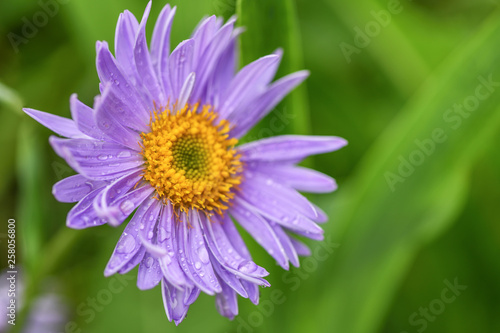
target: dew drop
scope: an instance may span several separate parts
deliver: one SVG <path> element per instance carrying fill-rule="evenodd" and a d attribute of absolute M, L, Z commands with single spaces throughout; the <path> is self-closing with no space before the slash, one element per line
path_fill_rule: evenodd
<path fill-rule="evenodd" d="M 195 267 L 195 268 L 199 270 L 201 267 L 201 263 L 198 261 L 196 261 L 194 265 Z"/>
<path fill-rule="evenodd" d="M 136 243 L 135 239 L 130 235 L 126 233 L 120 240 L 118 244 L 117 251 L 119 253 L 126 254 L 132 252 L 132 251 L 135 247 Z"/>
<path fill-rule="evenodd" d="M 165 228 L 161 227 L 159 229 L 159 241 L 162 242 L 170 236 L 170 235 L 166 230 Z"/>
<path fill-rule="evenodd" d="M 124 150 L 120 152 L 119 153 L 117 156 L 119 158 L 126 158 L 131 156 L 131 155 L 130 151 L 126 150 Z"/>
<path fill-rule="evenodd" d="M 134 206 L 133 202 L 129 200 L 124 200 L 119 206 L 120 210 L 124 213 L 123 214 L 127 215 L 131 213 L 134 207 Z"/>
<path fill-rule="evenodd" d="M 197 251 L 198 256 L 203 263 L 207 264 L 209 262 L 209 258 L 208 253 L 205 247 L 204 246 L 200 246 Z"/>
<path fill-rule="evenodd" d="M 153 263 L 154 259 L 152 257 L 148 257 L 145 262 L 146 267 L 149 268 L 153 265 Z"/>
<path fill-rule="evenodd" d="M 252 273 L 256 271 L 258 267 L 253 261 L 245 261 L 247 260 L 243 261 L 238 265 L 238 270 L 243 273 L 248 273 L 246 274 Z"/>
<path fill-rule="evenodd" d="M 99 160 L 103 161 L 108 159 L 108 156 L 104 154 L 100 155 L 98 157 Z"/>

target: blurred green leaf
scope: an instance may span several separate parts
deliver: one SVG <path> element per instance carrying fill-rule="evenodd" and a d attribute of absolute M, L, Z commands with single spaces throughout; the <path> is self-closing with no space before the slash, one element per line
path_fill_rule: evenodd
<path fill-rule="evenodd" d="M 36 265 L 40 258 L 44 232 L 43 231 L 45 218 L 42 198 L 46 197 L 45 193 L 46 187 L 44 186 L 43 166 L 45 163 L 45 158 L 41 153 L 43 143 L 36 138 L 35 124 L 26 118 L 21 127 L 18 134 L 17 159 L 17 178 L 20 190 L 19 195 L 20 206 L 18 207 L 19 231 L 22 238 L 25 270 L 32 273 Z"/>
<path fill-rule="evenodd" d="M 280 47 L 284 49 L 284 55 L 277 77 L 286 75 L 303 68 L 301 41 L 295 5 L 293 0 L 237 0 L 237 13 L 240 25 L 247 30 L 242 34 L 240 45 L 242 65 L 245 65 L 261 57 L 271 53 Z M 290 133 L 299 134 L 307 134 L 309 130 L 309 114 L 305 84 L 302 84 L 293 92 L 272 112 L 247 135 L 254 140 L 266 136 Z M 276 111 L 287 114 L 290 119 L 282 120 L 284 126 L 280 133 L 271 133 L 273 126 L 270 126 L 270 120 L 274 117 L 281 119 Z"/>
<path fill-rule="evenodd" d="M 328 276 L 323 277 L 322 284 L 329 287 L 320 297 L 315 315 L 296 328 L 298 332 L 307 328 L 312 331 L 365 333 L 376 332 L 405 273 L 420 248 L 440 234 L 460 211 L 467 187 L 467 177 L 469 169 L 484 150 L 497 143 L 492 139 L 500 125 L 500 54 L 494 50 L 500 41 L 500 22 L 497 11 L 475 36 L 459 47 L 443 65 L 426 83 L 421 91 L 417 94 L 377 141 L 362 163 L 350 188 L 344 190 L 338 203 L 339 211 L 332 210 L 332 219 L 336 223 L 327 225 L 341 244 L 337 257 L 327 266 Z M 470 111 L 453 111 L 454 105 L 466 103 L 474 108 Z M 401 177 L 401 183 L 387 177 L 389 173 Z M 328 318 L 329 325 L 325 326 L 317 318 Z M 436 131 L 443 133 L 439 137 Z"/>
<path fill-rule="evenodd" d="M 382 6 L 378 0 L 362 0 L 354 2 L 330 0 L 326 0 L 339 19 L 350 29 L 352 29 L 353 39 L 339 45 L 343 53 L 350 54 L 349 59 L 356 57 L 358 53 L 365 51 L 369 52 L 380 68 L 391 81 L 396 89 L 405 96 L 411 95 L 414 91 L 427 76 L 429 72 L 428 66 L 413 44 L 413 40 L 409 40 L 396 18 L 411 6 L 408 2 L 384 2 Z M 360 44 L 356 44 L 354 39 L 359 40 Z M 353 51 L 354 47 L 358 51 Z"/>
<path fill-rule="evenodd" d="M 23 104 L 21 97 L 17 94 L 18 93 L 1 82 L 0 83 L 0 105 L 3 104 L 9 109 L 12 111 L 17 112 L 20 114 L 22 113 L 21 109 Z"/>

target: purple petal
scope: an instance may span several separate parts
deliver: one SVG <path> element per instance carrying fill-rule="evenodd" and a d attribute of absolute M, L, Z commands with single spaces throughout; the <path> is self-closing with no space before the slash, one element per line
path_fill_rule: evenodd
<path fill-rule="evenodd" d="M 125 274 L 129 272 L 137 266 L 143 259 L 146 253 L 145 247 L 141 246 L 138 252 L 121 267 L 118 271 L 119 274 Z"/>
<path fill-rule="evenodd" d="M 305 158 L 311 155 L 325 153 L 337 150 L 348 144 L 346 140 L 338 137 L 316 136 L 284 135 L 286 136 L 278 136 L 264 139 L 240 146 L 239 149 L 242 153 L 242 161 L 285 161 L 301 159 Z"/>
<path fill-rule="evenodd" d="M 98 140 L 108 140 L 109 138 L 98 128 L 94 118 L 94 110 L 78 100 L 77 95 L 73 94 L 70 99 L 70 106 L 72 117 L 76 125 L 81 132 L 88 136 Z"/>
<path fill-rule="evenodd" d="M 297 253 L 290 239 L 290 238 L 281 227 L 277 224 L 271 221 L 268 221 L 270 225 L 273 229 L 281 244 L 289 260 L 295 267 L 299 267 L 299 262 Z"/>
<path fill-rule="evenodd" d="M 268 176 L 279 183 L 284 184 L 300 191 L 315 193 L 328 193 L 337 190 L 337 185 L 334 179 L 324 174 L 314 170 L 298 166 L 283 164 L 278 164 L 258 163 L 250 168 L 260 173 Z"/>
<path fill-rule="evenodd" d="M 150 194 L 154 193 L 154 188 L 147 184 L 136 189 L 131 190 L 139 181 L 142 178 L 141 171 L 137 171 L 130 175 L 121 178 L 105 188 L 96 199 L 94 203 L 94 208 L 99 216 L 107 220 L 109 225 L 116 226 L 120 225 Z"/>
<path fill-rule="evenodd" d="M 142 151 L 139 142 L 143 141 L 138 133 L 121 125 L 122 118 L 117 117 L 117 113 L 121 111 L 122 114 L 127 113 L 123 110 L 116 108 L 110 103 L 110 99 L 106 99 L 106 97 L 110 92 L 112 87 L 111 85 L 107 85 L 101 98 L 96 99 L 95 112 L 95 121 L 100 130 L 106 134 L 111 140 L 136 151 Z"/>
<path fill-rule="evenodd" d="M 309 256 L 311 255 L 311 251 L 308 246 L 301 242 L 291 237 L 290 236 L 290 240 L 295 249 L 295 250 L 299 256 Z"/>
<path fill-rule="evenodd" d="M 228 118 L 232 112 L 243 105 L 264 92 L 265 87 L 271 79 L 269 73 L 274 73 L 279 65 L 280 57 L 277 55 L 268 55 L 257 60 L 244 67 L 234 78 L 230 84 L 227 92 L 227 96 L 222 97 L 223 104 L 219 108 L 220 116 L 224 119 Z"/>
<path fill-rule="evenodd" d="M 193 70 L 192 55 L 193 57 L 194 42 L 191 38 L 180 43 L 175 49 L 172 53 L 169 59 L 169 72 L 170 76 L 169 81 L 171 85 L 172 95 L 174 98 L 178 98 L 180 95 L 182 87 L 188 76 Z M 178 107 L 182 108 L 183 104 Z"/>
<path fill-rule="evenodd" d="M 144 162 L 143 157 L 136 152 L 130 150 L 121 145 L 97 140 L 77 139 L 62 139 L 51 136 L 49 141 L 57 154 L 66 160 L 69 165 L 79 173 L 88 178 L 94 180 L 112 180 L 137 170 Z"/>
<path fill-rule="evenodd" d="M 146 118 L 136 111 L 135 106 L 130 104 L 120 96 L 120 92 L 116 88 L 116 87 L 106 83 L 102 95 L 98 100 L 96 110 L 99 109 L 101 113 L 105 113 L 99 117 L 105 116 L 105 120 L 112 125 L 116 126 L 115 122 L 123 127 L 132 129 L 138 132 L 149 132 L 149 118 Z M 105 122 L 98 125 L 106 131 L 109 131 Z M 141 139 L 136 134 L 132 139 L 136 141 Z"/>
<path fill-rule="evenodd" d="M 235 19 L 230 19 L 215 35 L 208 46 L 206 48 L 196 66 L 196 74 L 197 80 L 190 100 L 194 103 L 203 98 L 203 94 L 205 93 L 207 85 L 219 58 L 231 41 L 231 37 L 233 32 Z"/>
<path fill-rule="evenodd" d="M 284 77 L 275 82 L 268 87 L 266 91 L 250 102 L 247 105 L 237 109 L 229 115 L 228 120 L 235 125 L 231 132 L 232 136 L 239 138 L 246 134 L 250 129 L 276 107 L 277 104 L 291 91 L 308 77 L 309 73 L 308 71 L 300 71 Z"/>
<path fill-rule="evenodd" d="M 234 30 L 232 38 L 225 51 L 220 56 L 217 64 L 213 72 L 214 73 L 209 80 L 206 87 L 206 102 L 211 105 L 217 110 L 221 102 L 219 97 L 225 94 L 230 83 L 234 77 L 237 67 L 236 60 L 238 59 L 237 44 L 237 38 L 242 31 L 243 30 L 238 28 Z"/>
<path fill-rule="evenodd" d="M 228 239 L 231 243 L 236 251 L 243 257 L 248 260 L 252 260 L 251 256 L 242 238 L 232 220 L 226 213 L 225 215 L 221 217 L 221 226 L 226 234 Z M 241 283 L 245 290 L 249 298 L 253 304 L 257 305 L 259 302 L 259 286 L 253 283 L 246 280 L 241 280 Z"/>
<path fill-rule="evenodd" d="M 246 291 L 250 300 L 254 305 L 258 305 L 259 303 L 259 299 L 260 293 L 259 286 L 255 284 L 245 280 L 241 280 L 242 284 Z"/>
<path fill-rule="evenodd" d="M 76 204 L 68 213 L 67 218 L 66 225 L 71 228 L 76 229 L 82 229 L 90 227 L 102 225 L 106 223 L 106 221 L 98 216 L 95 211 L 93 207 L 93 203 L 95 199 L 104 189 L 104 186 L 91 192 Z"/>
<path fill-rule="evenodd" d="M 212 40 L 218 28 L 217 23 L 217 19 L 215 15 L 213 15 L 201 21 L 199 25 L 195 30 L 192 36 L 192 39 L 195 43 L 194 60 L 195 60 L 194 64 L 198 64 L 202 55 L 206 48 Z"/>
<path fill-rule="evenodd" d="M 183 108 L 185 106 L 189 99 L 192 93 L 193 88 L 196 80 L 195 77 L 196 77 L 194 72 L 190 73 L 183 85 L 180 93 L 178 101 L 176 107 L 176 111 Z"/>
<path fill-rule="evenodd" d="M 281 266 L 285 269 L 289 268 L 287 257 L 281 244 L 275 233 L 270 226 L 261 216 L 254 212 L 250 205 L 239 197 L 236 197 L 233 202 L 230 212 L 233 216 L 253 237 L 277 262 Z"/>
<path fill-rule="evenodd" d="M 224 316 L 232 320 L 237 314 L 238 316 L 238 311 L 237 296 L 233 289 L 232 289 L 223 282 L 221 280 L 222 292 L 217 294 L 216 295 L 216 306 L 219 313 Z"/>
<path fill-rule="evenodd" d="M 216 260 L 221 264 L 223 268 L 235 275 L 261 285 L 269 285 L 266 281 L 261 278 L 269 274 L 266 270 L 258 266 L 254 262 L 245 259 L 237 253 L 230 242 L 216 217 L 213 217 L 214 222 L 210 222 L 207 218 L 200 216 L 201 224 L 206 241 L 208 247 Z"/>
<path fill-rule="evenodd" d="M 317 223 L 324 223 L 328 221 L 328 217 L 326 213 L 320 208 L 316 205 L 313 204 L 314 207 L 318 215 L 319 216 L 315 219 L 313 220 Z"/>
<path fill-rule="evenodd" d="M 210 258 L 212 262 L 213 268 L 216 274 L 219 278 L 219 281 L 223 281 L 223 283 L 227 285 L 234 290 L 243 297 L 247 298 L 248 295 L 241 283 L 238 277 L 232 273 L 226 270 L 214 257 L 212 253 L 210 253 Z"/>
<path fill-rule="evenodd" d="M 134 61 L 134 53 L 133 53 L 137 32 L 139 28 L 139 24 L 135 16 L 126 9 L 124 12 L 120 14 L 117 25 L 115 36 L 115 50 L 116 60 L 127 77 L 131 78 L 135 82 L 137 78 L 137 73 Z"/>
<path fill-rule="evenodd" d="M 141 242 L 146 249 L 148 253 L 152 255 L 155 259 L 167 254 L 165 249 L 157 245 L 157 234 L 156 230 L 162 209 L 162 203 L 156 199 L 156 202 L 145 215 L 140 225 L 140 230 L 138 235 Z"/>
<path fill-rule="evenodd" d="M 253 188 L 247 187 L 238 194 L 247 201 L 254 211 L 271 220 L 274 221 L 298 234 L 305 234 L 307 237 L 315 239 L 323 239 L 323 231 L 316 223 L 297 212 L 294 208 L 296 207 L 277 195 L 272 196 L 269 192 L 259 191 L 258 187 Z M 247 186 L 250 182 L 246 182 Z"/>
<path fill-rule="evenodd" d="M 164 279 L 162 281 L 162 293 L 165 310 L 169 321 L 174 321 L 177 326 L 185 317 L 189 308 L 190 304 L 192 304 L 199 294 L 199 289 L 195 287 L 191 288 L 177 289 Z M 184 302 L 187 298 L 190 302 Z"/>
<path fill-rule="evenodd" d="M 252 170 L 245 170 L 244 177 L 245 180 L 241 186 L 240 194 L 248 201 L 256 206 L 260 207 L 275 218 L 282 220 L 291 219 L 296 215 L 302 215 L 314 220 L 317 216 L 314 206 L 303 196 L 293 189 L 283 185 L 264 174 L 261 174 Z"/>
<path fill-rule="evenodd" d="M 52 191 L 53 194 L 56 199 L 61 202 L 75 202 L 79 201 L 91 192 L 95 190 L 104 187 L 109 183 L 102 181 L 93 181 L 86 178 L 80 175 L 74 175 L 61 180 L 54 185 Z"/>
<path fill-rule="evenodd" d="M 96 46 L 97 56 L 96 61 L 97 71 L 100 79 L 103 84 L 111 83 L 115 86 L 117 97 L 126 105 L 127 105 L 135 111 L 140 119 L 143 119 L 143 122 L 148 123 L 150 116 L 149 112 L 154 109 L 154 105 L 153 100 L 144 89 L 137 91 L 133 83 L 118 67 L 110 51 L 106 42 L 97 42 Z"/>
<path fill-rule="evenodd" d="M 199 219 L 198 212 L 194 210 L 190 211 L 191 215 L 189 219 L 182 212 L 182 220 L 176 225 L 178 248 L 178 253 L 181 259 L 181 266 L 185 274 L 192 280 L 195 285 L 207 294 L 212 295 L 221 291 L 221 287 L 216 278 L 210 260 L 209 254 L 204 242 Z M 187 223 L 190 223 L 191 228 L 188 230 Z"/>
<path fill-rule="evenodd" d="M 146 87 L 153 99 L 153 101 L 160 105 L 165 105 L 166 101 L 164 93 L 154 70 L 151 60 L 147 44 L 145 32 L 146 23 L 151 9 L 151 2 L 149 2 L 146 8 L 137 33 L 137 37 L 134 50 L 134 58 L 138 73 L 143 85 Z"/>
<path fill-rule="evenodd" d="M 158 260 L 153 257 L 150 253 L 146 253 L 142 261 L 139 266 L 137 278 L 137 287 L 141 290 L 145 290 L 153 288 L 162 280 L 162 272 Z"/>
<path fill-rule="evenodd" d="M 138 238 L 139 228 L 142 221 L 149 210 L 155 203 L 157 201 L 152 198 L 145 201 L 139 208 L 125 228 L 109 261 L 104 272 L 104 276 L 109 276 L 123 269 L 126 264 L 133 261 L 136 264 L 129 268 L 131 269 L 141 261 L 144 256 L 144 250 Z M 141 254 L 142 251 L 142 256 L 136 256 Z"/>
<path fill-rule="evenodd" d="M 23 111 L 44 126 L 48 128 L 57 134 L 69 138 L 89 138 L 78 130 L 74 121 L 70 119 L 51 114 L 44 112 L 28 108 L 24 108 Z"/>
<path fill-rule="evenodd" d="M 159 259 L 161 269 L 166 280 L 171 284 L 179 289 L 186 287 L 192 287 L 192 283 L 186 279 L 176 255 L 177 248 L 174 237 L 175 237 L 175 221 L 171 204 L 168 202 L 163 208 L 158 226 L 157 235 L 157 245 L 165 250 L 166 254 Z"/>
<path fill-rule="evenodd" d="M 248 260 L 252 260 L 250 253 L 247 248 L 242 238 L 232 220 L 227 214 L 220 217 L 221 222 L 221 226 L 227 236 L 228 240 L 232 245 L 235 250 L 244 258 Z"/>
<path fill-rule="evenodd" d="M 170 43 L 170 35 L 172 23 L 176 12 L 176 7 L 170 8 L 170 5 L 167 4 L 161 12 L 156 23 L 153 34 L 151 44 L 151 60 L 153 65 L 156 69 L 157 74 L 163 87 L 166 96 L 171 95 L 171 91 L 169 75 L 169 65 Z"/>

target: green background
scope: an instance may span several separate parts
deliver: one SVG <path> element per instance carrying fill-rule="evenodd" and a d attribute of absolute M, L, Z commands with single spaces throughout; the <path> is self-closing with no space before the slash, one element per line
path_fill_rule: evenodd
<path fill-rule="evenodd" d="M 301 261 L 303 267 L 285 273 L 250 237 L 244 236 L 256 262 L 268 270 L 271 288 L 262 289 L 260 306 L 255 307 L 249 300 L 239 299 L 240 315 L 232 322 L 217 314 L 213 297 L 201 295 L 179 327 L 167 321 L 159 288 L 141 292 L 134 286 L 136 270 L 128 274 L 124 288 L 91 314 L 88 298 L 102 297 L 115 278 L 104 278 L 103 270 L 122 231 L 108 226 L 78 231 L 65 228 L 65 217 L 72 204 L 58 203 L 51 194 L 51 184 L 73 173 L 48 145 L 50 132 L 21 112 L 23 105 L 69 117 L 69 97 L 74 91 L 89 106 L 98 92 L 95 64 L 95 40 L 106 40 L 113 44 L 116 21 L 120 12 L 127 8 L 140 18 L 147 1 L 119 0 L 60 0 L 57 10 L 30 35 L 26 35 L 26 23 L 37 19 L 44 10 L 39 1 L 0 1 L 0 214 L 1 268 L 6 267 L 6 228 L 8 218 L 16 218 L 18 267 L 22 265 L 27 305 L 42 293 L 55 292 L 62 296 L 69 324 L 56 332 L 281 332 L 397 333 L 426 332 L 500 332 L 500 204 L 500 83 L 500 23 L 498 0 L 395 1 L 377 0 L 240 0 L 171 1 L 178 9 L 172 30 L 173 46 L 188 37 L 203 15 L 238 15 L 239 25 L 247 27 L 240 44 L 242 65 L 283 46 L 285 55 L 278 77 L 303 68 L 310 69 L 312 76 L 255 129 L 245 140 L 290 133 L 342 136 L 350 142 L 342 151 L 311 158 L 304 163 L 336 178 L 340 189 L 332 194 L 309 196 L 331 216 L 325 227 L 326 247 L 310 242 L 314 255 Z M 154 20 L 166 2 L 154 1 L 147 31 L 151 35 Z M 454 294 L 446 288 L 453 283 L 468 287 Z M 18 330 L 30 309 L 18 312 Z M 14 35 L 25 40 L 14 48 L 11 42 Z M 462 113 L 454 112 L 454 106 L 464 104 Z M 493 85 L 480 87 L 483 80 L 492 80 Z"/>

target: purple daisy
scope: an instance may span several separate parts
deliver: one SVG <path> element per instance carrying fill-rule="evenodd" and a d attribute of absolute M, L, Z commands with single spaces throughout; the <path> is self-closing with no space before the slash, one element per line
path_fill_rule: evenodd
<path fill-rule="evenodd" d="M 164 6 L 154 29 L 150 50 L 146 42 L 145 27 L 151 6 L 149 2 L 140 24 L 128 10 L 119 16 L 115 38 L 115 57 L 110 51 L 106 42 L 97 42 L 97 70 L 100 80 L 100 93 L 92 109 L 79 101 L 76 95 L 71 96 L 70 107 L 73 120 L 30 109 L 23 110 L 36 120 L 64 138 L 52 136 L 49 141 L 54 149 L 78 174 L 55 183 L 52 194 L 61 202 L 78 202 L 68 213 L 67 226 L 78 229 L 107 224 L 118 226 L 135 211 L 118 242 L 105 270 L 105 275 L 124 274 L 139 264 L 137 284 L 140 289 L 151 289 L 161 282 L 164 305 L 169 320 L 179 324 L 201 291 L 216 296 L 216 307 L 222 315 L 232 319 L 238 313 L 237 294 L 258 303 L 260 286 L 270 286 L 264 278 L 269 272 L 254 263 L 233 222 L 237 221 L 284 269 L 299 265 L 298 256 L 310 255 L 309 249 L 291 234 L 318 240 L 323 240 L 323 232 L 317 223 L 326 222 L 327 216 L 298 192 L 330 192 L 336 189 L 335 181 L 324 174 L 295 165 L 307 156 L 334 151 L 346 145 L 346 140 L 336 137 L 280 136 L 238 146 L 237 141 L 309 75 L 308 71 L 300 71 L 272 82 L 281 59 L 282 51 L 261 58 L 236 71 L 236 43 L 241 30 L 234 27 L 235 18 L 226 22 L 214 16 L 204 19 L 190 38 L 182 42 L 170 54 L 169 35 L 176 8 Z"/>

